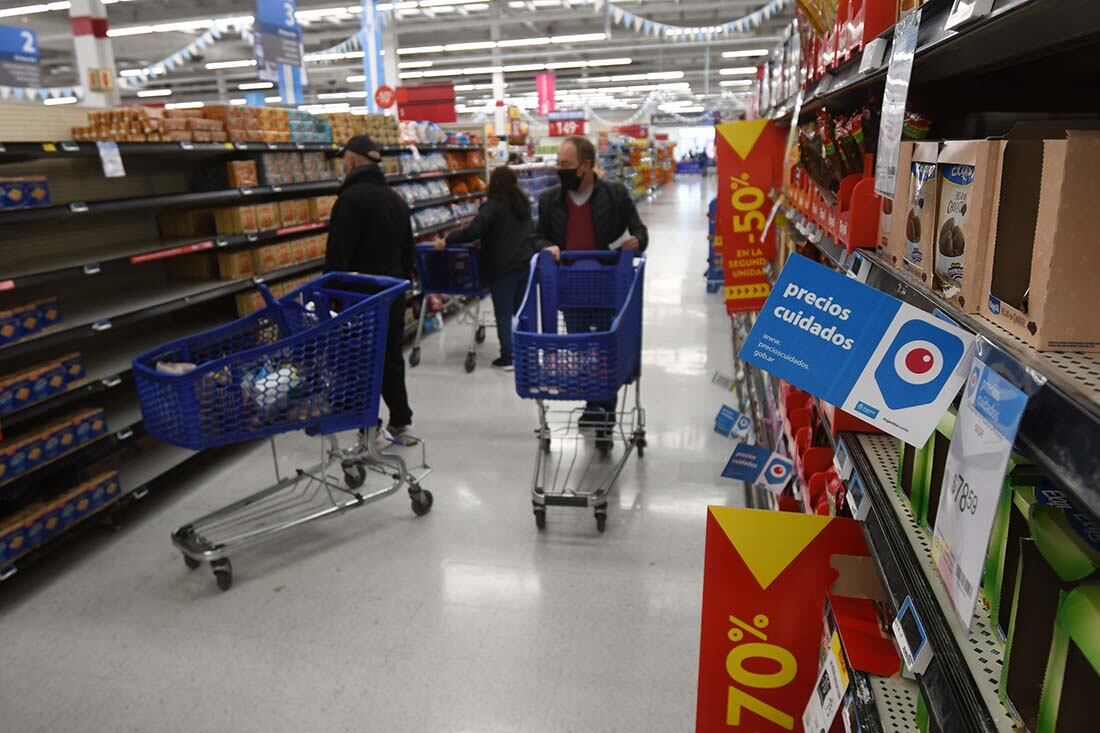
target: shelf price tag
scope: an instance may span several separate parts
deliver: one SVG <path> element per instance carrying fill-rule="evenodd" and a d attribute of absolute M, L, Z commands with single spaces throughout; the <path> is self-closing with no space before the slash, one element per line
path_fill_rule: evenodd
<path fill-rule="evenodd" d="M 950 30 L 972 22 L 990 13 L 994 4 L 994 0 L 954 0 L 945 25 L 945 30 Z"/>
<path fill-rule="evenodd" d="M 903 18 L 895 25 L 891 56 L 888 69 L 880 120 L 880 132 L 875 167 L 875 192 L 893 200 L 896 191 L 897 171 L 906 104 L 922 12 L 919 8 Z"/>
<path fill-rule="evenodd" d="M 825 609 L 825 629 L 828 641 L 822 650 L 822 659 L 818 678 L 802 716 L 803 731 L 830 731 L 833 722 L 843 703 L 850 681 L 850 675 L 841 639 L 836 626 L 831 606 L 827 599 Z"/>
<path fill-rule="evenodd" d="M 866 489 L 861 478 L 858 473 L 853 473 L 846 483 L 848 505 L 853 518 L 861 521 L 865 521 L 870 511 L 870 503 L 866 495 Z"/>
<path fill-rule="evenodd" d="M 181 149 L 187 151 L 192 151 L 196 148 L 193 143 L 188 141 L 181 141 L 179 144 Z"/>
<path fill-rule="evenodd" d="M 117 142 L 111 141 L 101 141 L 96 143 L 104 175 L 107 178 L 116 178 L 125 177 L 126 173 Z"/>
<path fill-rule="evenodd" d="M 971 367 L 960 405 L 945 466 L 936 522 L 933 535 L 933 558 L 938 571 L 946 586 L 955 611 L 966 628 L 971 626 L 987 550 L 1006 469 L 1019 423 L 1029 397 L 981 359 L 976 359 Z"/>
<path fill-rule="evenodd" d="M 85 275 L 95 275 L 101 273 L 101 265 L 97 262 L 89 262 L 84 265 L 82 269 Z"/>
<path fill-rule="evenodd" d="M 923 674 L 934 655 L 923 624 L 912 601 L 911 597 L 907 596 L 892 624 L 892 629 L 906 665 L 907 670 L 914 674 Z"/>
<path fill-rule="evenodd" d="M 843 438 L 837 437 L 835 444 L 835 449 L 833 462 L 839 477 L 846 482 L 852 474 L 853 470 L 851 459 L 845 442 Z"/>
<path fill-rule="evenodd" d="M 103 319 L 93 323 L 91 326 L 91 329 L 96 332 L 103 332 L 111 329 L 113 324 L 111 323 L 110 319 Z"/>
<path fill-rule="evenodd" d="M 80 152 L 80 146 L 78 142 L 72 141 L 65 141 L 61 143 L 61 149 L 66 152 Z"/>
<path fill-rule="evenodd" d="M 84 202 L 71 202 L 68 207 L 71 213 L 87 213 L 89 210 L 88 204 Z"/>

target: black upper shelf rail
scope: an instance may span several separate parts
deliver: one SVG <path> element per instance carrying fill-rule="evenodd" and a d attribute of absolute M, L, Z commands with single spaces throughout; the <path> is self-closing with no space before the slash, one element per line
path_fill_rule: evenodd
<path fill-rule="evenodd" d="M 316 152 L 337 153 L 342 149 L 342 145 L 331 143 L 293 142 L 287 143 L 245 142 L 223 142 L 211 143 L 179 141 L 181 142 L 130 143 L 124 142 L 118 143 L 120 153 L 125 157 L 129 156 L 226 155 L 238 153 L 273 152 Z M 35 159 L 73 157 L 96 157 L 100 154 L 96 142 L 56 141 L 39 142 L 18 142 L 0 143 L 0 163 Z M 415 145 L 420 152 L 472 151 L 481 150 L 481 145 L 457 145 L 432 143 Z M 382 153 L 395 154 L 411 152 L 413 145 L 381 145 Z"/>

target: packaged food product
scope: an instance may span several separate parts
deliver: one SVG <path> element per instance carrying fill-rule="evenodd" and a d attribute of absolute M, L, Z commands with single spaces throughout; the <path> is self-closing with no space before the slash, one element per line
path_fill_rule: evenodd
<path fill-rule="evenodd" d="M 256 225 L 259 230 L 264 231 L 278 228 L 281 224 L 279 205 L 273 202 L 258 204 L 254 206 L 256 221 Z"/>
<path fill-rule="evenodd" d="M 229 185 L 233 188 L 258 186 L 259 182 L 256 162 L 252 160 L 244 161 L 231 161 L 227 163 L 227 168 Z"/>
<path fill-rule="evenodd" d="M 248 250 L 237 250 L 239 251 L 226 252 L 218 254 L 217 259 L 218 270 L 221 280 L 235 280 L 252 277 L 254 273 L 251 254 Z"/>
<path fill-rule="evenodd" d="M 910 169 L 909 192 L 905 229 L 905 244 L 903 259 L 905 267 L 920 277 L 923 282 L 930 283 L 933 263 L 933 244 L 936 221 L 937 189 L 937 171 L 938 143 L 920 143 L 915 146 Z"/>
<path fill-rule="evenodd" d="M 215 220 L 217 233 L 227 235 L 240 234 L 254 232 L 258 230 L 256 207 L 252 206 L 238 206 L 236 207 L 223 207 L 215 211 Z"/>

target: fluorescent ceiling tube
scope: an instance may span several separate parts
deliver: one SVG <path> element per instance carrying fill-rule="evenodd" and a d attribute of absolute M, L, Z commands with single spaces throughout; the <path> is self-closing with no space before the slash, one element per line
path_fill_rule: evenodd
<path fill-rule="evenodd" d="M 169 96 L 173 93 L 171 89 L 152 89 L 150 90 L 142 90 L 137 92 L 137 96 L 143 98 L 158 97 Z"/>
<path fill-rule="evenodd" d="M 247 91 L 250 90 L 256 90 L 269 89 L 275 86 L 272 82 L 251 82 L 247 83 L 238 84 L 238 89 Z"/>
<path fill-rule="evenodd" d="M 724 68 L 719 71 L 720 75 L 725 76 L 734 75 L 755 74 L 757 70 L 756 67 L 733 67 L 731 68 Z"/>
<path fill-rule="evenodd" d="M 722 58 L 746 58 L 760 56 L 767 56 L 770 52 L 766 49 L 747 49 L 743 50 L 726 51 L 722 53 Z"/>
<path fill-rule="evenodd" d="M 255 59 L 242 59 L 240 60 L 213 62 L 205 64 L 206 70 L 213 70 L 250 67 L 256 66 L 257 62 Z"/>

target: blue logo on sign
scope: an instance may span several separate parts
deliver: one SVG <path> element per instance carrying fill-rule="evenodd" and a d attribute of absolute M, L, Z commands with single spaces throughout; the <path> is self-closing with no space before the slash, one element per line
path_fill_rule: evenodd
<path fill-rule="evenodd" d="M 875 418 L 879 414 L 879 410 L 861 401 L 856 404 L 855 409 L 859 413 L 871 418 Z"/>
<path fill-rule="evenodd" d="M 990 295 L 988 301 L 988 306 L 991 313 L 995 315 L 999 315 L 1001 311 L 1001 301 L 993 295 Z"/>
<path fill-rule="evenodd" d="M 746 416 L 742 416 L 737 423 L 737 429 L 742 432 L 748 430 L 750 426 L 750 419 Z"/>
<path fill-rule="evenodd" d="M 768 484 L 775 485 L 780 485 L 786 483 L 790 474 L 791 468 L 791 464 L 779 458 L 773 458 L 766 468 L 763 475 L 764 479 Z"/>
<path fill-rule="evenodd" d="M 960 338 L 923 321 L 913 319 L 902 326 L 875 372 L 875 380 L 888 407 L 892 409 L 903 409 L 933 403 L 964 354 L 964 345 Z"/>

